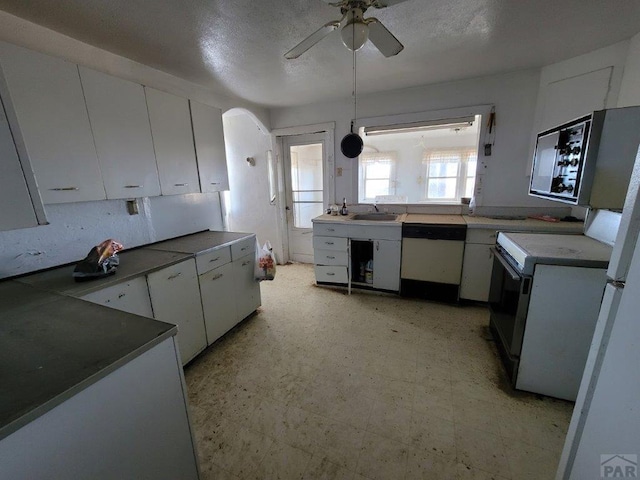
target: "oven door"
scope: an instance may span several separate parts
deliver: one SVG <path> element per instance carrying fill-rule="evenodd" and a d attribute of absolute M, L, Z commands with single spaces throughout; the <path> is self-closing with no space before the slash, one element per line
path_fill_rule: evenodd
<path fill-rule="evenodd" d="M 493 248 L 494 260 L 489 297 L 490 317 L 490 327 L 508 373 L 513 384 L 515 384 L 523 338 L 532 280 L 530 276 L 522 275 L 498 249 Z"/>

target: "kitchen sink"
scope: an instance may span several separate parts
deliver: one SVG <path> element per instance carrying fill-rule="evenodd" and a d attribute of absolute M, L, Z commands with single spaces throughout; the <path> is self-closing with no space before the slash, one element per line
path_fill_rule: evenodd
<path fill-rule="evenodd" d="M 352 220 L 357 220 L 378 221 L 396 221 L 398 217 L 398 214 L 378 213 L 368 213 L 364 214 L 355 214 L 352 218 Z"/>

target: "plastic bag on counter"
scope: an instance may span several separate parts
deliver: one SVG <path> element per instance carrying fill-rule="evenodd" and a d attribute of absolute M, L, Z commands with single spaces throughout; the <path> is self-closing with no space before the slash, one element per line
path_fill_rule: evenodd
<path fill-rule="evenodd" d="M 122 244 L 112 239 L 107 239 L 91 249 L 89 253 L 84 259 L 77 263 L 72 276 L 78 282 L 101 278 L 111 275 L 115 273 L 119 264 L 119 256 L 116 254 L 124 248 Z"/>
<path fill-rule="evenodd" d="M 276 262 L 275 255 L 272 250 L 272 246 L 268 240 L 261 248 L 256 239 L 255 268 L 255 278 L 257 281 L 272 280 L 275 278 L 276 268 Z"/>

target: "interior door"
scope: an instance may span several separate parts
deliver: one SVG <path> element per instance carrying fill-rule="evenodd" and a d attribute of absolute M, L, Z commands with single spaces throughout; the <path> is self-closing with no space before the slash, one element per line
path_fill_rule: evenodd
<path fill-rule="evenodd" d="M 283 142 L 286 198 L 286 216 L 289 251 L 289 258 L 294 261 L 313 264 L 312 226 L 312 219 L 322 214 L 324 210 L 324 183 L 326 155 L 325 134 L 320 134 L 299 135 L 286 137 Z"/>

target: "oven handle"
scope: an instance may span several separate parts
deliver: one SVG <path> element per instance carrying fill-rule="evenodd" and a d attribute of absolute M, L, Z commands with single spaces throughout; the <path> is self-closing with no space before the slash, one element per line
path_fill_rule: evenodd
<path fill-rule="evenodd" d="M 490 247 L 491 252 L 493 253 L 496 259 L 500 262 L 507 272 L 511 278 L 515 281 L 520 281 L 521 277 L 517 271 L 513 269 L 513 267 L 509 264 L 495 247 Z"/>

